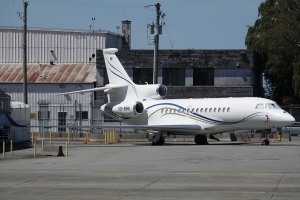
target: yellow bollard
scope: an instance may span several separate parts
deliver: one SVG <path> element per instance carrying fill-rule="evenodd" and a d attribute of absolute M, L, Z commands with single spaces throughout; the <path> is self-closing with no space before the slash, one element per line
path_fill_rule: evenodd
<path fill-rule="evenodd" d="M 52 133 L 50 128 L 49 130 L 49 139 L 51 145 L 52 143 Z"/>
<path fill-rule="evenodd" d="M 105 135 L 106 141 L 105 139 L 106 143 L 107 144 L 108 144 L 108 140 L 109 132 L 107 131 L 106 130 Z"/>
<path fill-rule="evenodd" d="M 36 142 L 34 142 L 34 158 L 36 158 Z"/>
<path fill-rule="evenodd" d="M 70 130 L 68 130 L 67 141 L 69 145 L 70 143 Z"/>
<path fill-rule="evenodd" d="M 68 157 L 68 141 L 66 141 L 66 157 Z"/>
<path fill-rule="evenodd" d="M 86 144 L 90 143 L 89 142 L 88 132 L 87 134 L 86 132 Z"/>
<path fill-rule="evenodd" d="M 113 135 L 112 139 L 112 143 L 115 143 L 115 131 L 113 131 L 113 133 L 112 137 Z"/>
<path fill-rule="evenodd" d="M 32 144 L 34 144 L 34 132 L 32 130 L 31 139 Z"/>
<path fill-rule="evenodd" d="M 10 144 L 10 155 L 12 158 L 13 154 L 13 141 L 11 139 Z"/>
<path fill-rule="evenodd" d="M 5 157 L 5 141 L 3 141 L 3 155 L 2 155 L 4 159 Z"/>
<path fill-rule="evenodd" d="M 281 141 L 282 137 L 281 134 L 278 134 L 278 141 Z"/>
<path fill-rule="evenodd" d="M 109 140 L 109 144 L 112 144 L 112 136 L 113 132 L 111 131 L 110 130 Z"/>

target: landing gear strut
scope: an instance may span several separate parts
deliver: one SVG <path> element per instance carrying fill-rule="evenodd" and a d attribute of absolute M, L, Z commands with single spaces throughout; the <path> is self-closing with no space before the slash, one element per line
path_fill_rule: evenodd
<path fill-rule="evenodd" d="M 194 140 L 197 145 L 204 145 L 208 144 L 206 135 L 195 135 L 195 136 Z"/>

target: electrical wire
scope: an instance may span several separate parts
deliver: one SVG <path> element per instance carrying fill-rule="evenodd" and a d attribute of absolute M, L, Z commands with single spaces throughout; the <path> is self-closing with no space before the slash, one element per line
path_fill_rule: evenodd
<path fill-rule="evenodd" d="M 172 49 L 174 49 L 173 45 L 169 32 L 167 28 L 167 26 L 164 20 L 162 20 L 163 24 L 165 27 L 169 41 Z"/>

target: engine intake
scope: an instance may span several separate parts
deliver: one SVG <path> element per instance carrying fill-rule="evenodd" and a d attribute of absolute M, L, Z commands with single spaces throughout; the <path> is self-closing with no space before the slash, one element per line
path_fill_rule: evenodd
<path fill-rule="evenodd" d="M 118 115 L 123 118 L 130 118 L 135 117 L 139 115 L 144 112 L 144 107 L 142 103 L 138 101 L 133 103 L 131 102 L 123 102 L 119 104 L 113 106 L 112 108 L 112 112 Z"/>
<path fill-rule="evenodd" d="M 158 86 L 156 91 L 159 96 L 163 98 L 167 95 L 167 89 L 165 85 L 160 85 Z"/>
<path fill-rule="evenodd" d="M 158 100 L 159 99 L 163 99 L 167 94 L 167 87 L 163 85 L 157 84 L 153 84 L 149 85 L 138 85 L 136 86 L 138 93 L 139 98 L 142 99 L 154 99 Z"/>

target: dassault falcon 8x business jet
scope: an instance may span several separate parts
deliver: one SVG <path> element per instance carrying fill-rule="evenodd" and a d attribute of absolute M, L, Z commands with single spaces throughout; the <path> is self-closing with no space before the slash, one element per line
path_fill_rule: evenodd
<path fill-rule="evenodd" d="M 179 99 L 164 99 L 167 93 L 167 89 L 165 85 L 158 84 L 136 85 L 130 78 L 115 54 L 118 50 L 114 48 L 103 49 L 103 53 L 109 81 L 109 83 L 103 87 L 77 91 L 64 93 L 64 95 L 68 94 L 103 90 L 107 95 L 109 102 L 101 106 L 102 113 L 128 124 L 121 128 L 129 128 L 147 131 L 149 136 L 148 140 L 154 145 L 164 144 L 164 137 L 171 135 L 194 135 L 195 144 L 207 144 L 207 136 L 214 138 L 214 135 L 230 131 L 239 130 L 256 130 L 280 128 L 292 125 L 295 121 L 294 117 L 282 109 L 273 101 L 267 99 L 254 97 L 232 98 Z"/>

